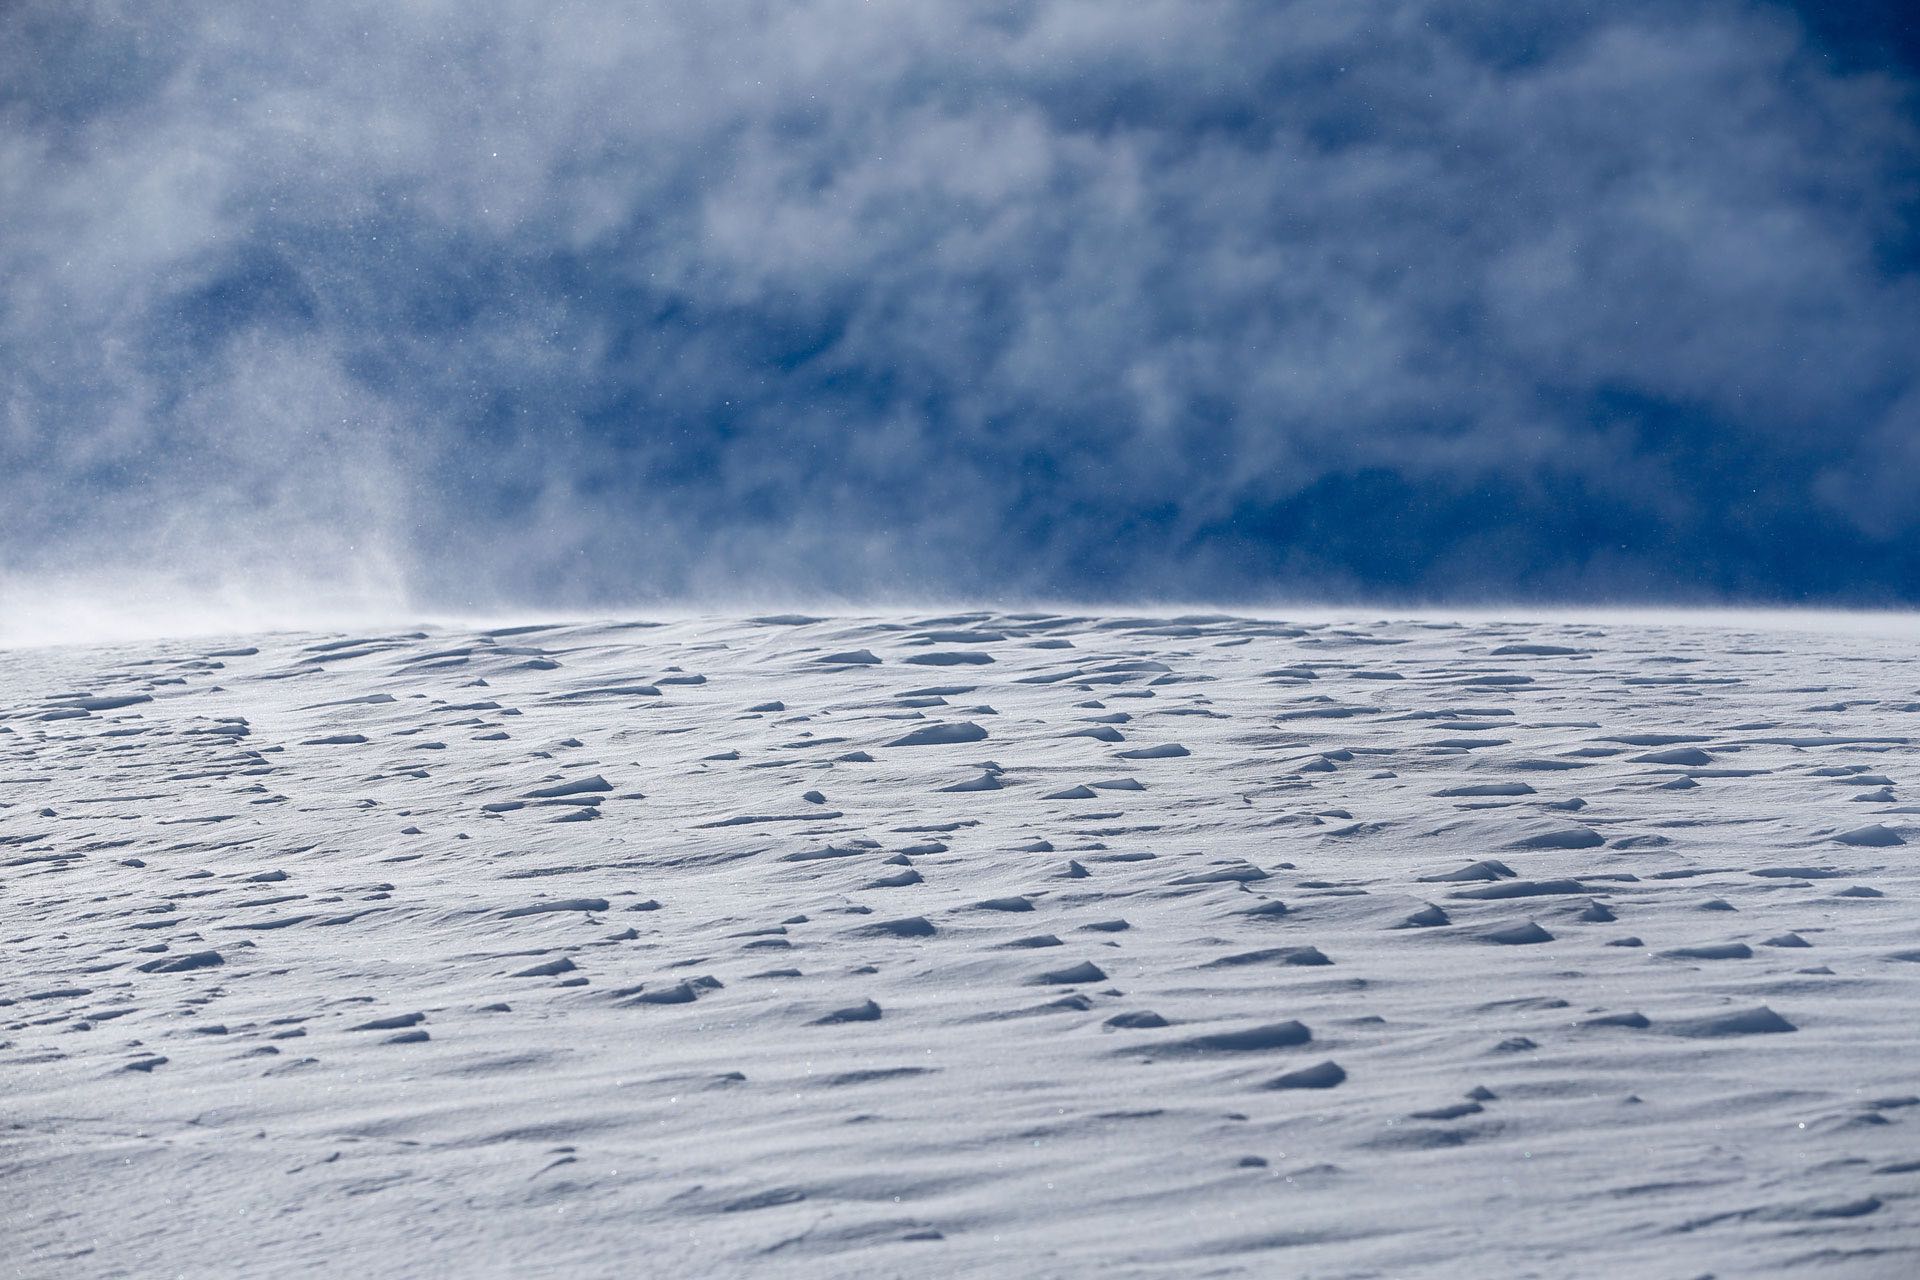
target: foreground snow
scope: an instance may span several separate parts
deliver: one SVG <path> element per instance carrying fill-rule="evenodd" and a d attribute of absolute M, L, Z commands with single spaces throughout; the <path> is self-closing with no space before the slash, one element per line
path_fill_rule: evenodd
<path fill-rule="evenodd" d="M 1920 936 L 1914 807 L 1900 802 L 1920 734 L 1920 667 L 1905 640 L 1748 627 L 963 616 L 942 618 L 716 620 L 376 636 L 284 636 L 0 653 L 1 1232 L 19 1274 L 475 1274 L 1090 1275 L 1907 1275 L 1919 1270 Z"/>

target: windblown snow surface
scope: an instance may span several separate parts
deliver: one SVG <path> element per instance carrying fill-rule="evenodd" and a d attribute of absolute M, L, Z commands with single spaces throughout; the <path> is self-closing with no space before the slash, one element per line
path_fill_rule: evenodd
<path fill-rule="evenodd" d="M 1909 1276 L 1920 1272 L 1920 882 L 1913 855 L 1920 674 L 1911 637 L 1734 624 L 1369 622 L 975 614 L 948 617 L 768 618 L 165 642 L 0 652 L 1 1254 L 19 1275 L 590 1275 Z"/>

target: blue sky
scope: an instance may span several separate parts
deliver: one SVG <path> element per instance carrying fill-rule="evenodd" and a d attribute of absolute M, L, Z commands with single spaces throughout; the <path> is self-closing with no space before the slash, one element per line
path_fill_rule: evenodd
<path fill-rule="evenodd" d="M 1920 603 L 1920 39 L 1899 5 L 1410 2 L 636 3 L 199 4 L 24 2 L 0 10 L 0 568 L 17 575 L 107 571 L 196 580 L 391 578 L 422 603 L 564 606 L 751 596 Z"/>

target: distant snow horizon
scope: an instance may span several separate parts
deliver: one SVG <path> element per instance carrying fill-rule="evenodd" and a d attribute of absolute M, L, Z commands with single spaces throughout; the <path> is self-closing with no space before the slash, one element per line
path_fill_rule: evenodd
<path fill-rule="evenodd" d="M 1472 623 L 1500 621 L 1604 625 L 1744 627 L 1760 631 L 1793 631 L 1920 638 L 1920 609 L 1646 601 L 1576 602 L 1519 599 L 1464 602 L 1272 596 L 1264 599 L 960 598 L 951 595 L 851 597 L 797 594 L 723 593 L 704 599 L 604 601 L 578 606 L 506 602 L 459 608 L 421 602 L 402 591 L 366 583 L 314 586 L 278 579 L 259 584 L 182 585 L 123 579 L 0 577 L 0 650 L 154 641 L 180 638 L 427 628 L 453 630 L 618 621 L 785 615 L 855 618 L 1019 611 L 1069 615 L 1167 618 L 1208 615 L 1330 623 L 1385 620 Z"/>

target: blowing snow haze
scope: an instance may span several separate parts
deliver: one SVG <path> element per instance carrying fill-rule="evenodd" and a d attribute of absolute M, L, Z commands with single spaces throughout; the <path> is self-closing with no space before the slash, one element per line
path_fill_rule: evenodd
<path fill-rule="evenodd" d="M 580 604 L 764 593 L 1184 598 L 1671 599 L 1913 603 L 1920 599 L 1920 237 L 1915 35 L 1895 5 L 1852 5 L 1845 20 L 1775 4 L 1392 2 L 971 3 L 218 5 L 15 1 L 0 17 L 0 569 L 17 584 L 69 576 L 226 585 L 275 581 L 315 595 L 393 591 L 424 603 Z"/>

